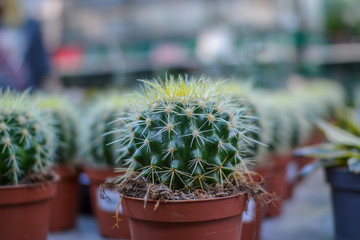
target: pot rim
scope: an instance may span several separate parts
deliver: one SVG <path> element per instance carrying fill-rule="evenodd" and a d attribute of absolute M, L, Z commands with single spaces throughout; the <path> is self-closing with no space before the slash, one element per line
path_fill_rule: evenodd
<path fill-rule="evenodd" d="M 237 193 L 237 194 L 224 197 L 211 198 L 207 199 L 198 199 L 180 200 L 160 200 L 147 199 L 146 202 L 149 203 L 156 203 L 159 201 L 161 202 L 159 203 L 184 203 L 201 202 L 205 202 L 217 200 L 223 200 L 231 198 L 239 197 L 243 197 L 245 198 L 247 197 L 247 193 L 245 192 L 241 192 L 243 193 Z M 144 202 L 144 199 L 142 198 L 129 197 L 123 194 L 119 193 L 120 195 L 121 196 L 127 199 L 131 200 Z"/>
<path fill-rule="evenodd" d="M 182 223 L 189 222 L 203 222 L 228 218 L 240 215 L 245 211 L 247 202 L 246 193 L 238 193 L 231 196 L 207 199 L 189 200 L 179 200 L 163 201 L 149 200 L 144 209 L 144 199 L 135 198 L 123 199 L 123 213 L 131 219 L 137 219 L 142 221 Z"/>
<path fill-rule="evenodd" d="M 97 165 L 99 166 L 93 165 L 84 165 L 80 167 L 85 171 L 88 170 L 93 171 L 91 170 L 96 171 L 111 171 L 115 172 L 115 171 L 114 167 L 102 165 Z"/>
<path fill-rule="evenodd" d="M 103 183 L 109 178 L 113 178 L 121 175 L 120 173 L 116 172 L 115 172 L 113 168 L 100 168 L 88 167 L 88 166 L 83 168 L 83 172 L 88 176 L 90 182 L 90 186 L 91 184 L 95 184 L 97 185 Z"/>
<path fill-rule="evenodd" d="M 55 196 L 59 179 L 58 175 L 55 175 L 54 179 L 43 183 L 33 184 L 25 184 L 9 186 L 4 186 L 0 187 L 0 193 L 2 197 L 0 200 L 0 206 L 4 206 L 11 205 L 13 206 L 27 204 L 49 200 Z"/>
<path fill-rule="evenodd" d="M 30 187 L 30 188 L 34 188 L 39 187 L 43 185 L 45 186 L 50 185 L 51 185 L 60 181 L 60 177 L 59 175 L 55 173 L 54 176 L 54 177 L 51 181 L 41 182 L 30 184 L 31 183 L 27 184 L 9 185 L 0 185 L 0 189 L 5 189 L 3 190 L 10 189 L 22 189 Z"/>

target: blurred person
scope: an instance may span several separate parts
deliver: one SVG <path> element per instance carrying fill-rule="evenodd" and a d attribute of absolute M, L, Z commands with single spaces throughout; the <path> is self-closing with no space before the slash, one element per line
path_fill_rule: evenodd
<path fill-rule="evenodd" d="M 49 71 L 49 62 L 44 47 L 40 26 L 38 22 L 33 19 L 25 18 L 21 13 L 20 5 L 17 0 L 0 0 L 0 88 L 8 87 L 19 90 L 23 90 L 30 87 L 34 89 L 38 88 L 42 83 Z"/>

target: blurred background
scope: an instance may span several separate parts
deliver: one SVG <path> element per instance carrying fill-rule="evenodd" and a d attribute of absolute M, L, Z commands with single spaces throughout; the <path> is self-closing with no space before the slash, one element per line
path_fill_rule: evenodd
<path fill-rule="evenodd" d="M 140 79 L 162 76 L 166 73 L 179 73 L 202 74 L 213 77 L 252 79 L 261 87 L 283 87 L 291 74 L 299 74 L 312 77 L 325 76 L 334 78 L 344 84 L 350 92 L 359 77 L 357 69 L 360 58 L 360 45 L 358 45 L 360 30 L 359 2 L 354 0 L 243 0 L 209 1 L 119 0 L 1 0 L 5 6 L 10 1 L 9 7 L 3 7 L 0 31 L 1 36 L 0 49 L 10 45 L 18 46 L 18 53 L 12 53 L 19 62 L 26 54 L 25 67 L 28 72 L 36 72 L 36 80 L 29 81 L 32 88 L 45 87 L 52 90 L 62 88 L 75 88 L 84 89 L 114 87 L 122 88 L 136 84 L 136 79 Z M 29 46 L 32 38 L 37 39 L 35 46 Z M 47 56 L 41 56 L 42 46 Z M 6 54 L 2 51 L 1 57 L 6 59 Z"/>
<path fill-rule="evenodd" d="M 360 88 L 360 1 L 348 0 L 181 0 L 0 0 L 0 86 L 21 90 L 28 88 L 50 92 L 65 92 L 71 94 L 71 101 L 78 102 L 100 89 L 118 89 L 122 91 L 136 87 L 140 79 L 148 79 L 169 74 L 189 74 L 197 76 L 204 74 L 212 78 L 219 78 L 251 80 L 257 88 L 276 89 L 294 87 L 294 75 L 309 78 L 327 78 L 336 80 L 344 86 L 347 104 L 353 107 L 360 98 L 356 93 Z M 323 172 L 319 171 L 305 180 L 295 193 L 291 202 L 287 202 L 284 212 L 279 218 L 265 220 L 262 239 L 333 239 L 333 226 L 328 186 L 324 182 Z M 79 218 L 77 229 L 50 235 L 50 239 L 100 239 L 94 218 L 90 215 L 83 215 Z"/>

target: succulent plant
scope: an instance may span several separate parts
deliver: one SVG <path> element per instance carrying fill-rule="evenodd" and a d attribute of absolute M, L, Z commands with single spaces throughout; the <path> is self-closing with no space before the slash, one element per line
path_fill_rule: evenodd
<path fill-rule="evenodd" d="M 319 162 L 315 162 L 312 167 L 305 170 L 310 172 L 320 166 L 330 167 L 333 166 L 348 166 L 350 172 L 360 174 L 360 128 L 354 120 L 350 125 L 345 125 L 350 128 L 346 129 L 340 128 L 324 121 L 318 120 L 316 123 L 319 128 L 323 131 L 328 141 L 325 143 L 298 149 L 295 151 L 295 155 L 311 157 L 319 159 Z M 308 172 L 304 172 L 303 174 L 308 174 Z M 349 119 L 347 120 L 350 122 L 352 121 Z"/>
<path fill-rule="evenodd" d="M 244 142 L 253 140 L 244 135 L 250 129 L 249 119 L 245 116 L 246 109 L 237 101 L 218 89 L 221 87 L 209 83 L 205 78 L 196 79 L 181 76 L 177 77 L 170 76 L 163 80 L 145 81 L 144 96 L 139 96 L 140 102 L 136 104 L 127 118 L 118 118 L 123 124 L 119 140 L 122 147 L 120 152 L 126 152 L 129 156 L 125 161 L 131 171 L 140 172 L 141 176 L 153 183 L 166 184 L 171 189 L 194 188 L 206 188 L 214 183 L 223 184 L 226 180 L 231 179 L 236 171 L 246 171 L 244 155 L 248 150 Z"/>
<path fill-rule="evenodd" d="M 77 139 L 78 135 L 77 131 L 78 129 L 77 123 L 75 115 L 75 110 L 67 98 L 54 95 L 45 95 L 44 94 L 36 96 L 35 101 L 37 101 L 37 105 L 42 109 L 49 112 L 53 119 L 54 128 L 56 132 L 56 136 L 58 141 L 58 145 L 56 151 L 55 157 L 54 158 L 55 164 L 62 164 L 73 165 L 75 162 L 78 146 L 77 148 L 78 143 Z"/>
<path fill-rule="evenodd" d="M 55 138 L 52 126 L 51 118 L 30 103 L 28 93 L 18 94 L 8 90 L 4 92 L 0 91 L 0 185 L 18 184 L 20 180 L 30 172 L 44 173 L 51 162 L 55 148 Z"/>
<path fill-rule="evenodd" d="M 107 93 L 98 96 L 90 103 L 91 107 L 85 116 L 82 132 L 83 137 L 82 142 L 84 154 L 88 160 L 90 160 L 89 164 L 94 165 L 112 167 L 118 166 L 119 167 L 124 166 L 123 160 L 126 156 L 126 152 L 119 152 L 120 145 L 116 140 L 120 137 L 120 133 L 115 129 L 121 127 L 122 123 L 119 121 L 115 121 L 120 115 L 124 116 L 127 112 L 128 104 L 123 97 L 121 93 Z"/>

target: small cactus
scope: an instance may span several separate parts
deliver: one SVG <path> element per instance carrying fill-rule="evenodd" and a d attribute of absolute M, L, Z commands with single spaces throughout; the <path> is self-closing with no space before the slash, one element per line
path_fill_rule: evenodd
<path fill-rule="evenodd" d="M 83 128 L 82 129 L 83 136 L 82 143 L 85 157 L 89 160 L 89 164 L 94 165 L 110 167 L 120 167 L 124 166 L 123 160 L 125 156 L 123 156 L 124 152 L 119 153 L 119 143 L 115 140 L 120 137 L 119 132 L 114 129 L 122 126 L 122 123 L 118 121 L 114 121 L 121 115 L 126 114 L 128 105 L 124 98 L 117 95 L 123 95 L 118 93 L 108 93 L 95 97 L 94 100 L 89 103 L 89 109 L 85 115 Z"/>
<path fill-rule="evenodd" d="M 309 121 L 305 116 L 305 114 L 302 110 L 303 101 L 301 99 L 295 98 L 287 91 L 280 91 L 271 93 L 263 92 L 256 92 L 253 98 L 256 104 L 260 116 L 261 134 L 260 140 L 268 145 L 268 149 L 262 148 L 261 151 L 263 152 L 284 153 L 288 152 L 293 148 L 305 143 L 308 139 L 311 132 L 311 125 Z"/>
<path fill-rule="evenodd" d="M 316 79 L 306 83 L 303 89 L 293 93 L 294 97 L 300 98 L 302 110 L 305 115 L 312 120 L 315 118 L 321 119 L 325 119 L 334 117 L 335 111 L 344 107 L 345 103 L 346 95 L 342 86 L 338 83 L 334 81 L 327 79 Z"/>
<path fill-rule="evenodd" d="M 54 158 L 55 164 L 65 164 L 70 165 L 74 164 L 76 158 L 78 141 L 77 140 L 78 135 L 77 130 L 78 129 L 75 114 L 75 110 L 67 98 L 62 97 L 54 95 L 38 95 L 35 99 L 39 108 L 43 109 L 49 112 L 53 118 L 54 128 L 56 132 L 58 143 L 55 156 Z"/>
<path fill-rule="evenodd" d="M 30 103 L 28 93 L 18 94 L 8 90 L 4 92 L 0 91 L 0 185 L 18 184 L 22 177 L 26 176 L 28 172 L 45 172 L 52 160 L 55 148 L 55 138 L 52 126 L 51 118 Z"/>
<path fill-rule="evenodd" d="M 122 136 L 118 139 L 122 146 L 120 152 L 126 152 L 130 156 L 125 160 L 130 170 L 139 172 L 144 178 L 153 183 L 160 183 L 168 185 L 171 189 L 194 188 L 205 188 L 214 183 L 222 184 L 233 177 L 235 171 L 246 171 L 244 155 L 249 152 L 246 148 L 245 139 L 252 140 L 244 136 L 249 130 L 250 124 L 245 114 L 246 110 L 238 101 L 231 98 L 217 87 L 202 78 L 197 80 L 193 78 L 169 76 L 163 83 L 161 80 L 145 81 L 144 95 L 141 100 L 133 109 L 133 114 L 125 118 L 120 118 L 119 122 L 126 122 L 120 130 Z"/>

